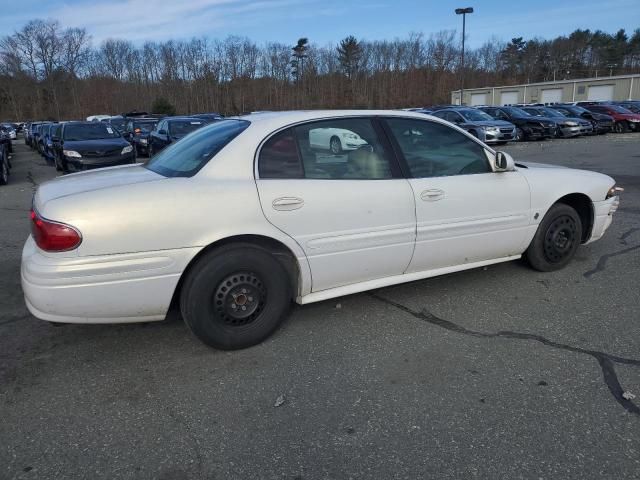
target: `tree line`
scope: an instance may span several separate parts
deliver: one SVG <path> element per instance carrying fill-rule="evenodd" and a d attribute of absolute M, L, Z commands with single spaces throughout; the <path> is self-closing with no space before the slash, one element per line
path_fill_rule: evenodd
<path fill-rule="evenodd" d="M 0 119 L 79 119 L 91 114 L 126 112 L 134 109 L 148 111 L 155 105 L 162 105 L 181 114 L 200 112 L 219 112 L 227 115 L 259 110 L 334 108 L 397 108 L 450 102 L 450 91 L 459 88 L 461 37 L 456 31 L 446 30 L 429 34 L 411 33 L 404 38 L 368 41 L 350 36 L 335 44 L 317 45 L 305 37 L 290 43 L 270 42 L 260 45 L 245 37 L 231 36 L 221 40 L 205 38 L 136 44 L 124 39 L 110 39 L 93 46 L 89 33 L 83 28 L 64 28 L 55 20 L 32 20 L 12 34 L 0 39 Z M 622 29 L 613 34 L 600 31 L 580 30 L 552 39 L 512 39 L 509 43 L 494 37 L 475 49 L 467 49 L 465 56 L 465 87 L 474 87 L 633 73 L 640 71 L 640 28 L 629 34 Z"/>

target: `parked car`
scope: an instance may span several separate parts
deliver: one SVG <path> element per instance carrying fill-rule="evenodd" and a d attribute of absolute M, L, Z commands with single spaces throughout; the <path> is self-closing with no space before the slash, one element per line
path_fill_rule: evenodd
<path fill-rule="evenodd" d="M 515 140 L 520 141 L 551 138 L 554 137 L 557 126 L 555 122 L 546 118 L 534 117 L 520 108 L 511 106 L 490 106 L 488 107 L 480 107 L 478 108 L 496 119 L 506 121 L 515 125 L 516 129 Z"/>
<path fill-rule="evenodd" d="M 556 110 L 547 107 L 535 106 L 523 106 L 522 109 L 533 116 L 549 118 L 555 121 L 558 127 L 556 136 L 566 138 L 574 137 L 582 135 L 588 135 L 593 134 L 593 127 L 590 121 L 577 117 L 568 117 Z"/>
<path fill-rule="evenodd" d="M 344 151 L 351 151 L 359 149 L 369 145 L 367 141 L 354 132 L 348 129 L 337 128 L 330 126 L 323 126 L 309 130 L 309 144 L 310 148 L 319 150 L 328 151 L 335 155 L 339 155 Z"/>
<path fill-rule="evenodd" d="M 37 148 L 36 147 L 36 138 L 35 134 L 36 128 L 43 122 L 31 122 L 27 131 L 28 133 L 28 145 L 33 149 Z M 25 135 L 25 138 L 27 138 L 27 135 Z"/>
<path fill-rule="evenodd" d="M 41 128 L 41 134 L 40 138 L 41 146 L 41 154 L 47 162 L 47 163 L 54 164 L 55 155 L 54 154 L 53 133 L 59 124 L 57 123 L 48 123 Z"/>
<path fill-rule="evenodd" d="M 4 131 L 7 136 L 12 140 L 14 140 L 17 138 L 17 134 L 15 129 L 11 124 L 5 123 L 4 124 L 0 124 L 0 130 Z"/>
<path fill-rule="evenodd" d="M 194 117 L 182 117 L 177 116 L 173 117 L 165 117 L 156 125 L 155 129 L 150 132 L 149 137 L 148 153 L 150 157 L 159 152 L 172 143 L 182 138 L 188 134 L 206 125 L 208 121 Z"/>
<path fill-rule="evenodd" d="M 6 140 L 10 141 L 6 136 L 6 134 L 0 131 L 0 185 L 5 185 L 8 183 L 10 174 L 10 162 L 8 149 L 6 145 Z"/>
<path fill-rule="evenodd" d="M 591 122 L 596 134 L 604 134 L 613 131 L 614 120 L 611 116 L 592 112 L 580 106 L 565 104 L 552 104 L 547 107 L 559 112 L 568 117 L 575 117 L 582 118 Z"/>
<path fill-rule="evenodd" d="M 516 138 L 516 128 L 514 124 L 503 120 L 498 120 L 478 109 L 466 107 L 452 107 L 433 112 L 432 115 L 441 118 L 457 125 L 478 138 L 482 141 L 488 144 L 504 144 Z"/>
<path fill-rule="evenodd" d="M 56 178 L 39 186 L 33 200 L 32 232 L 22 252 L 22 285 L 27 306 L 35 317 L 54 322 L 85 323 L 115 323 L 163 320 L 173 300 L 178 305 L 188 326 L 202 341 L 219 349 L 246 348 L 267 338 L 285 319 L 291 300 L 304 304 L 438 275 L 526 257 L 531 267 L 544 272 L 565 267 L 581 245 L 602 238 L 620 202 L 614 180 L 603 174 L 537 164 L 517 163 L 507 154 L 490 149 L 478 139 L 443 120 L 403 111 L 309 111 L 263 114 L 215 122 L 176 142 L 145 163 Z M 328 128 L 351 131 L 370 146 L 334 156 L 311 146 L 311 131 Z"/>
<path fill-rule="evenodd" d="M 72 170 L 80 171 L 89 169 L 135 163 L 135 153 L 132 145 L 123 138 L 122 134 L 109 125 L 99 122 L 65 122 L 60 132 L 60 136 L 53 139 L 55 145 L 56 155 L 55 160 L 56 168 L 65 172 Z"/>
<path fill-rule="evenodd" d="M 44 136 L 47 126 L 52 122 L 45 122 L 40 124 L 36 127 L 35 134 L 35 148 L 40 155 L 42 155 L 44 151 Z"/>
<path fill-rule="evenodd" d="M 618 105 L 604 104 L 599 104 L 595 105 L 588 105 L 583 107 L 592 112 L 609 115 L 614 119 L 614 131 L 617 133 L 624 133 L 630 131 L 640 131 L 640 114 L 635 114 L 629 110 Z"/>
<path fill-rule="evenodd" d="M 100 122 L 100 121 L 111 118 L 111 115 L 108 115 L 103 114 L 99 115 L 95 115 L 89 116 L 86 118 L 86 121 Z"/>
<path fill-rule="evenodd" d="M 141 155 L 148 156 L 149 137 L 150 133 L 156 126 L 159 122 L 159 119 L 153 118 L 137 118 L 133 119 L 129 119 L 125 127 L 125 138 L 133 145 L 137 155 Z"/>
<path fill-rule="evenodd" d="M 112 116 L 108 118 L 100 120 L 103 123 L 109 124 L 119 132 L 124 133 L 127 120 L 124 116 L 119 115 L 117 116 Z"/>
<path fill-rule="evenodd" d="M 5 178 L 8 178 L 9 169 L 11 168 L 11 155 L 13 151 L 12 142 L 7 133 L 0 128 L 0 157 L 2 160 L 2 164 L 6 166 L 7 171 L 5 172 L 1 170 L 4 166 L 0 166 L 0 174 L 4 175 Z"/>

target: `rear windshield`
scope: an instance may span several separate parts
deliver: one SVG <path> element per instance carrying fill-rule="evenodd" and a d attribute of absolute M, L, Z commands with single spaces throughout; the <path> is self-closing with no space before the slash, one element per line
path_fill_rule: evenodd
<path fill-rule="evenodd" d="M 181 140 L 172 144 L 147 161 L 146 168 L 166 177 L 189 177 L 194 175 L 225 146 L 249 126 L 250 122 L 243 120 L 223 120 L 200 129 Z"/>
<path fill-rule="evenodd" d="M 145 133 L 147 133 L 154 129 L 155 126 L 157 125 L 158 121 L 134 121 L 133 123 L 133 127 L 134 131 L 138 129 Z"/>
<path fill-rule="evenodd" d="M 203 120 L 185 120 L 183 121 L 173 121 L 169 122 L 169 132 L 171 136 L 183 136 L 201 127 L 207 123 Z"/>
<path fill-rule="evenodd" d="M 67 125 L 64 130 L 64 140 L 71 141 L 93 140 L 113 138 L 116 138 L 120 136 L 119 132 L 110 125 L 99 122 L 95 122 L 89 124 Z"/>
<path fill-rule="evenodd" d="M 471 121 L 492 121 L 495 119 L 483 111 L 472 109 L 466 109 L 464 110 L 460 110 L 459 112 L 466 120 Z"/>

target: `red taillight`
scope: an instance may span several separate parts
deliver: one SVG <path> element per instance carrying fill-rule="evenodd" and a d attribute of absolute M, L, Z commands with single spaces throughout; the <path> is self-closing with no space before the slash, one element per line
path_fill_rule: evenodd
<path fill-rule="evenodd" d="M 71 250 L 77 248 L 80 244 L 82 240 L 80 233 L 74 228 L 68 225 L 62 223 L 54 222 L 41 218 L 34 210 L 31 210 L 30 215 L 32 222 L 32 235 L 39 248 L 49 252 L 58 252 Z"/>

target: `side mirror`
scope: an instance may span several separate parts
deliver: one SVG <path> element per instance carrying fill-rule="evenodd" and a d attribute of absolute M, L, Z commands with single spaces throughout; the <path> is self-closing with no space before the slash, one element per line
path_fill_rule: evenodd
<path fill-rule="evenodd" d="M 495 156 L 495 172 L 502 172 L 511 171 L 515 170 L 515 163 L 512 157 L 506 152 L 498 151 Z"/>

